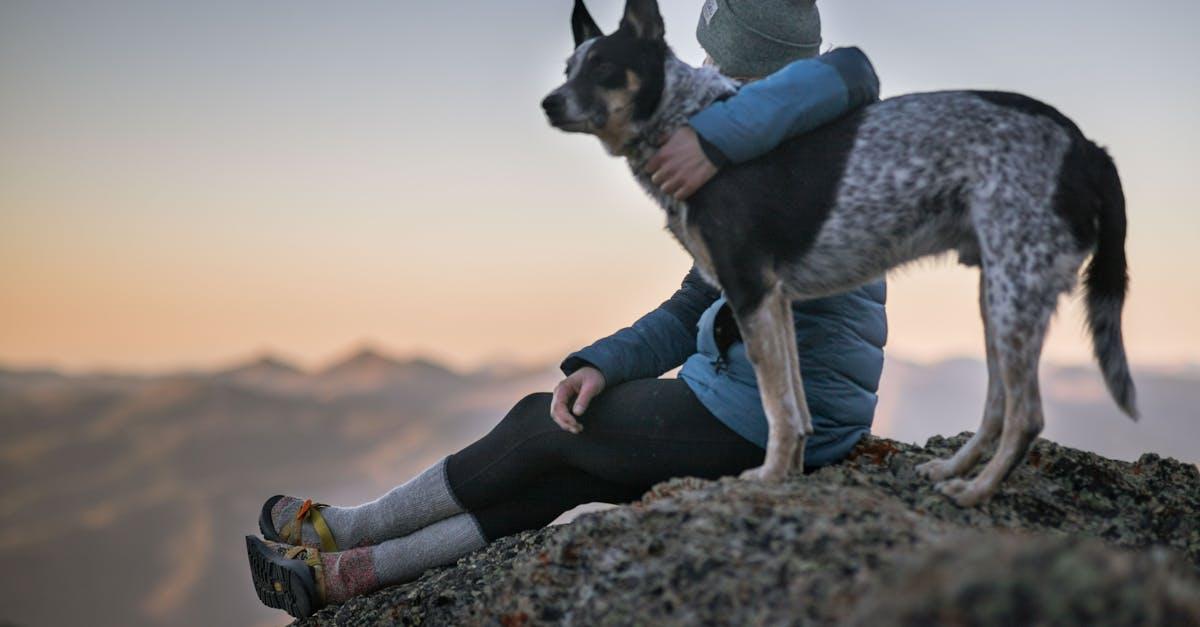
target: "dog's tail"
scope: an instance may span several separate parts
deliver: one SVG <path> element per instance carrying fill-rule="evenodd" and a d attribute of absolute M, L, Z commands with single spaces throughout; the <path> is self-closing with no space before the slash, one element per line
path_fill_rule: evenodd
<path fill-rule="evenodd" d="M 1111 158 L 1101 147 L 1088 145 L 1088 167 L 1096 203 L 1097 242 L 1093 256 L 1085 271 L 1084 281 L 1086 294 L 1087 324 L 1093 339 L 1094 355 L 1098 361 L 1110 393 L 1122 410 L 1134 420 L 1138 418 L 1135 397 L 1135 388 L 1130 373 L 1123 341 L 1121 317 L 1128 286 L 1128 277 L 1125 251 L 1126 225 L 1125 199 L 1119 175 Z"/>

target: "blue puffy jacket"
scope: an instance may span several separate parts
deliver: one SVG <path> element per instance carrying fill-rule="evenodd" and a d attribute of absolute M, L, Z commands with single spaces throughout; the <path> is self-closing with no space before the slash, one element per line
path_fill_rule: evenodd
<path fill-rule="evenodd" d="M 735 343 L 721 356 L 714 334 L 714 323 L 725 300 L 718 290 L 707 284 L 693 267 L 672 297 L 630 326 L 566 357 L 560 368 L 566 375 L 587 364 L 603 372 L 608 386 L 639 378 L 656 377 L 683 364 L 679 374 L 710 412 L 737 433 L 765 449 L 768 429 L 753 369 L 741 342 Z M 806 466 L 819 466 L 839 461 L 871 427 L 886 340 L 885 285 L 883 281 L 832 297 L 795 303 L 793 307 L 802 375 L 816 433 L 807 442 Z M 743 87 L 735 96 L 706 108 L 690 120 L 705 150 L 718 165 L 741 162 L 764 154 L 787 138 L 824 124 L 878 98 L 878 81 L 868 59 L 856 48 L 843 48 L 812 59 L 796 61 L 771 76 Z"/>

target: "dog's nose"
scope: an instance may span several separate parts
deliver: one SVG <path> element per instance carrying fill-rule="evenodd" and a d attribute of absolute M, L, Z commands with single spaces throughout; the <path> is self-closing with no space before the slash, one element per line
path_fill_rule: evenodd
<path fill-rule="evenodd" d="M 547 116 L 554 120 L 562 116 L 565 110 L 565 98 L 559 94 L 551 94 L 544 99 L 541 104 Z"/>

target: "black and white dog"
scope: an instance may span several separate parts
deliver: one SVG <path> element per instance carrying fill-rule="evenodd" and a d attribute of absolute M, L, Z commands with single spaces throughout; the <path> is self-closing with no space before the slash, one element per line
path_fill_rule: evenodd
<path fill-rule="evenodd" d="M 802 462 L 805 439 L 813 429 L 802 386 L 790 302 L 835 294 L 877 279 L 892 268 L 923 257 L 954 251 L 963 263 L 981 268 L 980 307 L 984 322 L 989 383 L 982 426 L 954 456 L 918 467 L 960 505 L 972 506 L 988 499 L 1023 457 L 1044 424 L 1037 368 L 1046 331 L 1060 295 L 1072 289 L 1083 261 L 1092 256 L 1085 273 L 1087 315 L 1096 355 L 1113 398 L 1127 414 L 1136 418 L 1135 395 L 1122 340 L 1121 315 L 1127 287 L 1124 195 L 1116 168 L 1105 151 L 1084 137 L 1076 125 L 1049 105 L 1012 93 L 959 91 L 907 95 L 880 102 L 784 144 L 764 157 L 726 169 L 684 203 L 658 191 L 642 168 L 656 149 L 655 143 L 709 103 L 732 94 L 738 86 L 711 68 L 695 69 L 676 58 L 664 41 L 664 28 L 656 0 L 628 0 L 618 31 L 604 36 L 580 0 L 571 18 L 577 49 L 567 62 L 567 81 L 542 102 L 550 123 L 561 130 L 597 135 L 612 155 L 625 157 L 641 185 L 666 211 L 668 228 L 690 254 L 707 280 L 725 291 L 754 367 L 771 429 L 764 464 L 742 476 L 776 481 Z M 999 437 L 997 452 L 976 479 L 962 479 Z"/>

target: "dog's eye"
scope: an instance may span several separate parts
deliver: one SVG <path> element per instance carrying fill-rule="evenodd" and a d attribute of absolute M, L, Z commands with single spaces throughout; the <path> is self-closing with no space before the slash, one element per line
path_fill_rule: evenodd
<path fill-rule="evenodd" d="M 592 73 L 596 80 L 604 80 L 612 77 L 617 71 L 616 65 L 610 62 L 603 62 L 593 66 Z"/>

